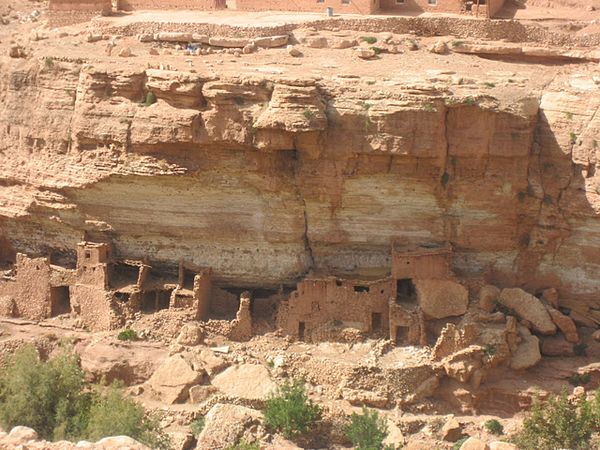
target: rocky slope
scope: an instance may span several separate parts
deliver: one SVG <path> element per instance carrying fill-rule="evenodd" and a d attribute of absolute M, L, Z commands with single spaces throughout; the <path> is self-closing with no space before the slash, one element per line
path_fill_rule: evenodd
<path fill-rule="evenodd" d="M 84 63 L 40 57 L 26 59 L 0 58 L 0 209 L 4 259 L 14 252 L 51 253 L 59 264 L 73 263 L 75 244 L 82 239 L 111 239 L 119 255 L 129 258 L 145 258 L 174 269 L 181 258 L 213 268 L 218 281 L 224 285 L 269 287 L 292 283 L 310 271 L 359 275 L 385 275 L 389 270 L 390 241 L 399 238 L 415 242 L 448 240 L 455 246 L 455 267 L 463 277 L 481 277 L 498 286 L 521 286 L 531 291 L 547 287 L 559 288 L 562 304 L 600 321 L 600 185 L 597 173 L 600 96 L 594 70 L 551 69 L 534 82 L 514 73 L 498 72 L 495 77 L 463 78 L 451 70 L 421 71 L 419 76 L 388 78 L 377 84 L 355 77 L 223 72 L 144 69 L 138 64 Z M 159 101 L 147 107 L 140 103 L 150 91 Z"/>

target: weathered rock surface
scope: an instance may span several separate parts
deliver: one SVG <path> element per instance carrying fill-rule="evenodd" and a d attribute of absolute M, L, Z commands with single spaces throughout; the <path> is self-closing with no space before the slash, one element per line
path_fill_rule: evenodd
<path fill-rule="evenodd" d="M 468 290 L 459 283 L 448 280 L 416 280 L 415 285 L 417 290 L 421 308 L 426 315 L 432 318 L 438 319 L 465 314 L 468 304 Z"/>
<path fill-rule="evenodd" d="M 198 437 L 196 447 L 197 450 L 212 449 L 221 449 L 235 445 L 242 439 L 246 430 L 250 427 L 259 423 L 262 417 L 261 413 L 255 410 L 241 406 L 229 404 L 219 404 L 212 407 L 205 417 L 205 425 L 201 433 Z"/>
<path fill-rule="evenodd" d="M 251 400 L 265 400 L 275 390 L 276 385 L 271 379 L 268 369 L 261 365 L 253 364 L 240 364 L 242 365 L 232 366 L 214 377 L 211 381 L 212 385 L 229 397 Z"/>
<path fill-rule="evenodd" d="M 199 382 L 202 378 L 202 373 L 195 371 L 191 366 L 181 355 L 177 354 L 168 358 L 161 364 L 148 381 L 147 384 L 158 397 L 164 402 L 170 404 L 185 401 L 188 396 L 189 388 Z"/>
<path fill-rule="evenodd" d="M 503 289 L 499 297 L 499 303 L 512 310 L 522 319 L 529 321 L 535 331 L 544 334 L 554 334 L 557 329 L 549 314 L 541 301 L 532 295 L 518 288 L 510 288 L 508 289 Z"/>

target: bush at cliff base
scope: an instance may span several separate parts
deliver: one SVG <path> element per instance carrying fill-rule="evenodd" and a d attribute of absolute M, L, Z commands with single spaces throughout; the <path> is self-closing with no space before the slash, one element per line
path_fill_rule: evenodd
<path fill-rule="evenodd" d="M 84 374 L 80 366 L 78 356 L 69 349 L 63 349 L 55 356 L 45 361 L 40 360 L 34 346 L 24 346 L 6 359 L 6 364 L 0 371 L 0 424 L 5 430 L 20 425 L 34 428 L 42 438 L 49 440 L 97 440 L 105 436 L 126 435 L 156 449 L 169 449 L 168 440 L 156 421 L 146 413 L 142 407 L 131 400 L 124 398 L 118 386 L 114 384 L 106 388 L 87 385 L 84 380 Z"/>

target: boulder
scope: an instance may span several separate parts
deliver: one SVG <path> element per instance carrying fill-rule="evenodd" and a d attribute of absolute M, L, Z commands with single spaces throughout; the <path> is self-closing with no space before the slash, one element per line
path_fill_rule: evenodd
<path fill-rule="evenodd" d="M 118 55 L 120 57 L 128 57 L 132 56 L 132 53 L 130 48 L 128 47 L 124 47 L 119 50 Z"/>
<path fill-rule="evenodd" d="M 489 446 L 484 442 L 476 438 L 472 437 L 471 437 L 465 441 L 460 448 L 460 450 L 490 450 Z"/>
<path fill-rule="evenodd" d="M 196 450 L 217 449 L 223 449 L 235 445 L 243 438 L 244 434 L 247 429 L 260 423 L 262 416 L 260 412 L 246 407 L 230 404 L 222 404 L 218 403 L 212 407 L 205 416 L 205 424 L 203 429 L 197 439 Z"/>
<path fill-rule="evenodd" d="M 161 32 L 154 35 L 154 41 L 173 42 L 192 42 L 193 38 L 191 33 L 183 32 Z"/>
<path fill-rule="evenodd" d="M 592 334 L 592 338 L 596 341 L 600 342 L 600 330 L 598 330 L 593 333 Z"/>
<path fill-rule="evenodd" d="M 168 432 L 168 436 L 170 440 L 170 450 L 187 450 L 193 447 L 192 446 L 194 441 L 194 437 L 191 433 L 187 432 L 177 431 L 172 432 Z"/>
<path fill-rule="evenodd" d="M 495 311 L 498 300 L 500 293 L 500 289 L 495 286 L 491 285 L 485 285 L 480 289 L 479 296 L 479 308 L 487 312 L 491 313 Z"/>
<path fill-rule="evenodd" d="M 541 354 L 545 356 L 556 357 L 562 356 L 563 357 L 567 357 L 574 356 L 573 344 L 568 342 L 564 337 L 560 335 L 544 337 L 541 340 Z"/>
<path fill-rule="evenodd" d="M 209 37 L 209 44 L 212 46 L 228 48 L 239 48 L 241 49 L 250 43 L 250 40 L 247 38 L 220 37 Z"/>
<path fill-rule="evenodd" d="M 287 51 L 290 56 L 294 57 L 298 57 L 302 56 L 302 52 L 292 45 L 288 45 L 287 47 Z"/>
<path fill-rule="evenodd" d="M 314 36 L 316 37 L 308 37 L 306 40 L 305 44 L 307 47 L 314 48 L 324 48 L 328 47 L 328 42 L 327 38 L 319 36 Z"/>
<path fill-rule="evenodd" d="M 191 41 L 205 44 L 208 44 L 209 40 L 209 36 L 204 34 L 193 33 L 192 36 Z"/>
<path fill-rule="evenodd" d="M 372 49 L 364 47 L 359 47 L 361 48 L 356 49 L 356 53 L 359 58 L 364 59 L 370 59 L 375 57 L 376 56 L 376 52 Z"/>
<path fill-rule="evenodd" d="M 563 314 L 558 310 L 551 307 L 547 307 L 548 311 L 553 322 L 560 330 L 564 335 L 567 341 L 574 343 L 579 342 L 579 337 L 578 333 L 577 328 L 573 320 L 569 317 Z"/>
<path fill-rule="evenodd" d="M 443 426 L 440 431 L 441 436 L 444 441 L 455 442 L 464 437 L 463 426 L 452 416 Z"/>
<path fill-rule="evenodd" d="M 218 390 L 230 397 L 251 400 L 264 400 L 276 389 L 276 385 L 272 380 L 269 372 L 267 368 L 261 365 L 255 364 L 242 364 L 238 366 L 232 366 L 214 377 L 211 382 Z"/>
<path fill-rule="evenodd" d="M 331 48 L 336 49 L 344 49 L 354 47 L 358 45 L 357 41 L 354 39 L 336 39 L 338 40 L 334 40 L 331 44 Z"/>
<path fill-rule="evenodd" d="M 530 322 L 534 330 L 539 333 L 549 335 L 556 333 L 557 329 L 548 312 L 541 301 L 534 296 L 526 292 L 519 288 L 508 288 L 501 291 L 499 299 L 499 303 L 512 310 L 522 319 Z"/>
<path fill-rule="evenodd" d="M 10 49 L 9 50 L 9 56 L 12 58 L 24 58 L 26 55 L 25 51 L 22 46 L 16 45 L 11 45 Z"/>
<path fill-rule="evenodd" d="M 448 376 L 464 383 L 468 382 L 474 373 L 483 366 L 483 361 L 484 349 L 480 346 L 476 345 L 472 345 L 447 357 L 442 360 L 442 366 L 447 375 Z"/>
<path fill-rule="evenodd" d="M 257 48 L 255 44 L 254 43 L 250 43 L 243 47 L 242 52 L 244 54 L 250 54 L 255 52 Z"/>
<path fill-rule="evenodd" d="M 431 53 L 440 54 L 447 54 L 448 52 L 448 47 L 445 41 L 439 40 L 432 45 L 429 50 Z"/>
<path fill-rule="evenodd" d="M 156 56 L 160 55 L 159 54 L 159 53 L 158 49 L 157 49 L 153 47 L 149 49 L 149 55 Z"/>
<path fill-rule="evenodd" d="M 210 377 L 214 377 L 218 373 L 227 368 L 230 364 L 228 361 L 217 355 L 210 349 L 205 349 L 205 348 L 190 356 L 190 361 L 195 370 L 200 371 L 205 371 Z"/>
<path fill-rule="evenodd" d="M 534 366 L 541 360 L 540 346 L 538 337 L 531 335 L 523 337 L 522 343 L 517 348 L 510 360 L 510 368 L 517 370 L 524 370 Z"/>
<path fill-rule="evenodd" d="M 24 444 L 30 441 L 37 440 L 38 436 L 37 432 L 33 429 L 28 427 L 22 426 L 17 426 L 12 428 L 8 435 L 8 438 L 11 442 Z"/>
<path fill-rule="evenodd" d="M 100 440 L 95 444 L 97 448 L 101 448 L 104 450 L 150 450 L 150 448 L 131 438 L 127 436 L 115 436 L 113 437 L 106 437 Z"/>
<path fill-rule="evenodd" d="M 264 48 L 272 48 L 281 47 L 287 45 L 289 39 L 289 35 L 278 35 L 274 36 L 264 37 L 258 38 L 254 38 L 253 41 L 254 45 Z"/>
<path fill-rule="evenodd" d="M 197 323 L 192 322 L 184 324 L 176 341 L 178 344 L 186 346 L 194 346 L 198 345 L 202 342 L 204 335 L 203 329 Z"/>
<path fill-rule="evenodd" d="M 202 373 L 195 371 L 185 359 L 181 355 L 177 354 L 166 359 L 160 367 L 158 368 L 147 382 L 152 390 L 163 402 L 171 404 L 184 401 L 187 399 L 190 387 L 199 383 L 202 378 Z"/>
<path fill-rule="evenodd" d="M 146 350 L 132 348 L 126 344 L 119 344 L 109 343 L 101 342 L 84 343 L 78 344 L 75 348 L 80 355 L 81 365 L 89 381 L 96 382 L 103 380 L 109 383 L 115 380 L 121 381 L 128 386 L 145 382 L 150 378 L 167 354 L 163 349 L 153 348 Z"/>
<path fill-rule="evenodd" d="M 450 280 L 419 279 L 415 281 L 418 302 L 424 314 L 429 317 L 435 319 L 440 319 L 455 316 L 460 316 L 466 312 L 468 304 L 468 291 L 466 287 L 454 281 Z"/>
<path fill-rule="evenodd" d="M 0 296 L 0 316 L 7 317 L 14 317 L 16 309 L 16 304 L 14 299 L 10 296 Z"/>

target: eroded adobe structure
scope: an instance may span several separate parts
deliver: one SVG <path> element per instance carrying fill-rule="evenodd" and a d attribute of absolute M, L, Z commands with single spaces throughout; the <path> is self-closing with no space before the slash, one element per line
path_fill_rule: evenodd
<path fill-rule="evenodd" d="M 229 4 L 224 0 L 118 0 L 115 5 L 117 9 L 126 11 L 141 10 L 190 10 L 209 11 L 230 9 L 242 11 L 271 11 L 316 12 L 323 13 L 326 8 L 333 8 L 336 13 L 369 15 L 382 13 L 386 14 L 393 13 L 397 14 L 421 12 L 431 12 L 465 14 L 481 17 L 492 18 L 503 6 L 505 0 L 302 0 L 291 2 L 284 0 L 237 0 Z M 96 15 L 109 15 L 113 8 L 111 0 L 49 0 L 49 17 L 51 26 L 58 26 L 85 21 Z"/>

